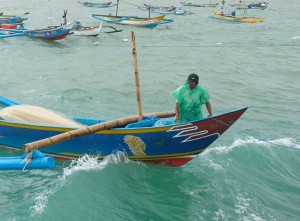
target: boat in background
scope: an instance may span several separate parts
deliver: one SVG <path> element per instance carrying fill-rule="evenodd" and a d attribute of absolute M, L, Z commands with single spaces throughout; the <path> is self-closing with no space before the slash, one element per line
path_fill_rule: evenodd
<path fill-rule="evenodd" d="M 92 14 L 92 17 L 99 20 L 110 23 L 125 25 L 129 25 L 138 27 L 153 28 L 157 26 L 157 25 L 169 23 L 174 21 L 175 20 L 169 19 L 164 19 L 165 15 L 163 15 L 151 18 L 143 18 L 135 16 L 116 16 L 106 15 Z"/>
<path fill-rule="evenodd" d="M 248 4 L 244 2 L 240 1 L 238 3 L 234 4 L 228 4 L 238 10 L 241 9 L 250 9 L 263 10 L 267 8 L 267 5 L 268 3 L 264 1 L 265 2 L 260 2 L 250 3 Z"/>
<path fill-rule="evenodd" d="M 98 36 L 100 34 L 102 27 L 102 21 L 99 26 L 82 26 L 80 22 L 79 21 L 75 21 L 75 23 L 72 28 L 71 31 L 71 32 L 73 35 L 86 36 Z"/>
<path fill-rule="evenodd" d="M 266 2 L 257 2 L 253 3 L 247 4 L 248 9 L 252 9 L 263 10 L 267 8 L 267 4 L 269 3 Z"/>
<path fill-rule="evenodd" d="M 224 14 L 223 10 L 224 8 L 225 0 L 222 1 L 221 12 L 219 13 L 214 13 L 210 16 L 208 17 L 221 20 L 237 22 L 250 23 L 257 23 L 263 21 L 263 18 L 249 17 L 246 16 L 247 12 L 247 9 L 245 9 L 242 17 L 237 17 L 235 11 L 232 11 L 231 14 Z"/>
<path fill-rule="evenodd" d="M 118 151 L 123 152 L 131 160 L 173 166 L 180 166 L 191 160 L 202 152 L 216 140 L 230 127 L 237 121 L 248 108 L 247 107 L 232 111 L 211 117 L 178 124 L 173 124 L 174 111 L 168 112 L 160 112 L 145 114 L 142 120 L 138 122 L 138 115 L 131 116 L 136 121 L 125 122 L 120 119 L 116 120 L 118 127 L 103 130 L 73 139 L 51 145 L 39 150 L 47 155 L 62 159 L 76 159 L 85 155 L 96 157 L 100 160 Z M 56 125 L 47 123 L 37 123 L 15 120 L 7 113 L 8 108 L 22 110 L 22 105 L 8 99 L 0 96 L 0 128 L 0 146 L 20 150 L 27 144 L 39 140 L 47 138 L 67 132 L 78 129 L 78 127 Z M 102 122 L 110 122 L 105 120 L 82 118 L 73 118 L 74 122 L 81 125 L 83 129 L 88 126 L 95 126 Z M 38 111 L 29 111 L 30 116 L 37 116 L 30 119 L 38 120 Z M 56 117 L 52 116 L 51 119 L 45 118 L 49 120 Z"/>
<path fill-rule="evenodd" d="M 149 13 L 154 13 L 166 15 L 170 14 L 173 15 L 189 15 L 194 14 L 191 12 L 186 10 L 180 9 L 176 9 L 176 7 L 167 7 L 163 6 L 159 7 L 155 6 L 149 6 L 145 5 L 147 6 L 138 6 L 138 9 L 145 11 L 149 11 Z"/>
<path fill-rule="evenodd" d="M 29 37 L 37 39 L 50 40 L 59 40 L 63 39 L 68 36 L 73 26 L 73 24 L 68 24 L 70 25 L 66 25 L 55 27 L 50 27 L 42 29 L 24 29 L 24 35 Z"/>
<path fill-rule="evenodd" d="M 214 13 L 209 17 L 212 18 L 222 20 L 237 22 L 250 23 L 255 23 L 262 22 L 263 20 L 263 18 L 249 17 L 237 17 L 234 15 L 228 15 L 220 13 Z"/>
<path fill-rule="evenodd" d="M 81 2 L 79 1 L 77 2 L 83 6 L 87 7 L 102 8 L 106 8 L 115 6 L 117 4 L 112 4 L 112 2 L 99 3 L 95 3 L 86 1 L 87 2 Z"/>
<path fill-rule="evenodd" d="M 180 2 L 180 4 L 182 4 L 184 6 L 200 7 L 215 7 L 220 3 L 212 3 L 200 4 L 196 3 L 184 2 Z"/>
<path fill-rule="evenodd" d="M 47 40 L 59 40 L 63 39 L 68 36 L 73 26 L 73 24 L 68 24 L 70 25 L 56 26 L 52 26 L 45 28 L 35 29 L 31 29 L 27 28 L 22 25 L 18 28 L 16 29 L 5 29 L 1 28 L 0 31 L 0 38 L 5 38 L 21 36 L 26 36 L 31 38 Z"/>
<path fill-rule="evenodd" d="M 0 13 L 0 24 L 20 24 L 24 21 L 29 19 L 27 18 L 15 15 L 4 15 L 1 11 Z M 30 12 L 26 12 L 25 14 L 24 12 L 24 15 L 28 15 L 29 13 Z"/>

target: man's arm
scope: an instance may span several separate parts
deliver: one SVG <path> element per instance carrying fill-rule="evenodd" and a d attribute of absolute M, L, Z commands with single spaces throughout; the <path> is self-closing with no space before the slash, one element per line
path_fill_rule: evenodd
<path fill-rule="evenodd" d="M 212 115 L 212 110 L 210 102 L 207 102 L 206 105 L 207 110 L 209 114 L 208 117 L 211 117 Z"/>

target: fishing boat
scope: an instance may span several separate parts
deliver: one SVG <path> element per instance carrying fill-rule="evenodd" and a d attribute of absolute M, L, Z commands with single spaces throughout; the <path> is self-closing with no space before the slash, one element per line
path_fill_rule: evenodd
<path fill-rule="evenodd" d="M 22 25 L 19 28 L 15 29 L 5 29 L 1 28 L 0 31 L 4 34 L 0 35 L 0 38 L 4 38 L 22 36 L 26 36 L 31 38 L 47 40 L 60 40 L 68 36 L 72 28 L 73 24 L 68 24 L 70 25 L 57 26 L 53 26 L 45 28 L 37 29 L 31 29 L 27 28 Z"/>
<path fill-rule="evenodd" d="M 165 15 L 163 15 L 151 18 L 142 18 L 134 16 L 116 16 L 106 15 L 92 14 L 92 17 L 99 20 L 110 23 L 125 25 L 129 25 L 138 27 L 153 28 L 157 26 L 157 25 L 169 23 L 174 21 L 175 20 L 169 19 L 164 19 Z"/>
<path fill-rule="evenodd" d="M 73 24 L 69 25 L 56 27 L 50 27 L 43 29 L 32 29 L 24 30 L 24 35 L 29 37 L 37 39 L 50 40 L 59 40 L 63 39 L 68 36 L 70 32 L 73 25 Z"/>
<path fill-rule="evenodd" d="M 161 112 L 145 114 L 141 121 L 137 121 L 138 116 L 135 115 L 113 121 L 116 127 L 109 129 L 105 129 L 95 133 L 87 134 L 100 125 L 106 123 L 105 128 L 109 128 L 112 121 L 108 121 L 99 119 L 77 118 L 72 119 L 76 124 L 81 125 L 81 129 L 73 126 L 52 125 L 48 123 L 38 123 L 22 122 L 17 120 L 7 120 L 7 108 L 21 108 L 23 105 L 4 97 L 0 97 L 0 105 L 2 109 L 0 112 L 0 146 L 15 149 L 26 149 L 30 143 L 40 139 L 46 139 L 52 136 L 61 135 L 67 132 L 69 136 L 77 137 L 74 139 L 70 140 L 40 149 L 44 154 L 53 156 L 62 159 L 75 159 L 83 156 L 87 154 L 91 156 L 98 157 L 100 161 L 107 156 L 118 151 L 124 152 L 130 160 L 174 166 L 180 166 L 191 160 L 204 150 L 216 140 L 231 126 L 235 123 L 248 108 L 248 107 L 243 108 L 207 118 L 179 124 L 174 124 L 173 121 L 174 112 Z M 78 137 L 79 131 L 77 135 L 71 134 L 75 129 L 82 130 L 87 130 L 84 136 Z M 28 111 L 27 114 L 30 114 L 35 120 L 39 117 L 34 115 L 37 111 Z M 50 142 L 55 142 L 55 137 L 52 137 Z M 33 144 L 33 146 L 44 146 L 41 144 Z"/>
<path fill-rule="evenodd" d="M 267 3 L 265 2 L 257 2 L 253 3 L 247 4 L 247 8 L 250 9 L 263 10 L 267 8 Z"/>
<path fill-rule="evenodd" d="M 151 8 L 144 6 L 146 7 L 143 7 L 139 6 L 138 9 L 145 11 L 151 11 L 149 12 L 154 13 L 166 15 L 170 14 L 173 15 L 187 15 L 194 14 L 191 12 L 186 10 L 180 9 L 175 9 L 172 7 L 149 7 Z"/>
<path fill-rule="evenodd" d="M 106 8 L 115 6 L 117 4 L 112 4 L 112 2 L 99 3 L 95 3 L 86 1 L 87 2 L 81 2 L 79 1 L 77 2 L 83 6 L 87 7 L 102 8 Z"/>
<path fill-rule="evenodd" d="M 179 2 L 184 6 L 199 7 L 215 7 L 220 3 L 210 3 L 200 4 L 196 3 L 184 2 Z"/>
<path fill-rule="evenodd" d="M 4 15 L 1 11 L 0 14 L 0 24 L 12 24 L 21 23 L 26 20 L 28 20 L 28 18 L 23 17 L 15 15 Z M 27 12 L 25 13 L 24 14 L 24 15 L 28 15 L 29 13 Z"/>
<path fill-rule="evenodd" d="M 247 4 L 247 3 L 240 1 L 238 3 L 234 4 L 228 4 L 231 6 L 236 8 L 234 9 L 248 9 L 263 10 L 267 8 L 267 4 L 269 3 L 265 2 L 256 2 Z"/>
<path fill-rule="evenodd" d="M 219 13 L 214 13 L 210 16 L 208 17 L 221 20 L 237 22 L 250 23 L 257 23 L 263 21 L 263 18 L 249 17 L 246 16 L 247 12 L 247 9 L 245 9 L 242 17 L 237 17 L 235 11 L 232 11 L 231 14 L 224 14 L 223 10 L 225 2 L 224 0 L 222 1 L 221 12 Z"/>
<path fill-rule="evenodd" d="M 100 34 L 102 27 L 102 21 L 99 26 L 82 26 L 80 22 L 79 21 L 75 21 L 75 23 L 72 28 L 71 31 L 71 32 L 73 35 L 86 36 L 98 36 Z"/>
<path fill-rule="evenodd" d="M 244 16 L 242 17 L 237 17 L 234 15 L 228 15 L 220 13 L 214 13 L 209 17 L 212 18 L 222 20 L 237 22 L 250 23 L 257 23 L 263 21 L 263 18 L 249 17 Z"/>
<path fill-rule="evenodd" d="M 169 7 L 167 6 L 155 6 L 144 4 L 144 6 L 138 6 L 138 9 L 145 11 L 149 11 L 149 13 L 155 13 L 167 15 L 169 14 L 170 15 L 188 15 L 193 14 L 192 12 L 178 8 L 174 6 Z"/>

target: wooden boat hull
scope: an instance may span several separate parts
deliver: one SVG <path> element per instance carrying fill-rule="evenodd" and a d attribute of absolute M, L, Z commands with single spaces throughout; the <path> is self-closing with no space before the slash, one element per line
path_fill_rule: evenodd
<path fill-rule="evenodd" d="M 102 8 L 106 8 L 115 6 L 117 4 L 112 4 L 112 2 L 101 3 L 85 2 L 81 2 L 79 1 L 77 2 L 83 6 L 87 7 Z"/>
<path fill-rule="evenodd" d="M 124 25 L 129 25 L 139 27 L 153 28 L 160 24 L 165 23 L 166 23 L 164 20 L 165 15 L 155 17 L 151 18 L 142 18 L 130 16 L 112 16 L 102 15 L 92 14 L 92 18 L 93 17 L 99 20 L 111 23 L 119 24 Z M 167 23 L 172 22 L 168 20 Z"/>
<path fill-rule="evenodd" d="M 211 17 L 212 18 L 218 19 L 221 20 L 231 21 L 236 22 L 253 23 L 257 23 L 263 21 L 263 18 L 247 17 L 237 17 L 228 15 L 224 15 L 217 13 L 213 13 Z"/>
<path fill-rule="evenodd" d="M 71 30 L 72 29 L 68 29 L 59 28 L 55 29 L 51 29 L 37 30 L 30 31 L 32 30 L 26 30 L 28 31 L 24 32 L 25 36 L 26 36 L 37 39 L 52 40 L 59 40 L 63 39 L 68 36 Z"/>
<path fill-rule="evenodd" d="M 197 4 L 186 2 L 179 2 L 184 6 L 199 7 L 215 7 L 220 3 L 215 3 L 201 4 Z"/>
<path fill-rule="evenodd" d="M 74 28 L 70 31 L 74 34 L 72 35 L 83 36 L 98 36 L 100 34 L 102 26 L 102 21 L 101 24 L 99 26 L 95 26 L 83 27 L 78 29 L 74 29 Z"/>
<path fill-rule="evenodd" d="M 213 117 L 180 124 L 169 124 L 157 127 L 149 126 L 150 127 L 115 128 L 80 137 L 51 146 L 40 149 L 43 153 L 62 159 L 75 159 L 83 156 L 86 154 L 102 159 L 118 151 L 124 152 L 130 160 L 141 161 L 151 163 L 155 163 L 173 166 L 180 166 L 189 161 L 202 152 L 225 132 L 231 125 L 235 123 L 248 108 L 247 107 L 219 115 Z M 76 128 L 70 128 L 6 121 L 8 120 L 0 120 L 0 146 L 16 149 L 21 149 L 24 144 L 56 135 L 69 131 Z M 96 124 L 99 120 L 77 118 L 77 120 L 87 125 Z M 165 122 L 161 119 L 163 123 L 173 121 L 167 118 Z"/>
<path fill-rule="evenodd" d="M 25 20 L 28 20 L 28 18 L 18 17 L 20 16 L 16 16 L 6 15 L 8 16 L 2 15 L 4 16 L 0 16 L 0 24 L 12 24 L 21 23 Z"/>

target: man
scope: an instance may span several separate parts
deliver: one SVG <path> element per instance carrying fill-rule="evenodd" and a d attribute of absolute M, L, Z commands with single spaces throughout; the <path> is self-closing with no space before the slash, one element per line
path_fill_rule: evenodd
<path fill-rule="evenodd" d="M 208 92 L 202 87 L 198 85 L 199 81 L 198 75 L 193 73 L 189 75 L 187 80 L 185 84 L 177 89 L 171 93 L 171 97 L 173 97 L 176 101 L 176 106 L 175 110 L 176 114 L 174 121 L 180 123 L 194 120 L 203 118 L 202 111 L 202 107 L 204 103 L 208 112 L 208 117 L 212 117 L 212 110 L 211 105 L 209 101 L 210 98 Z"/>

